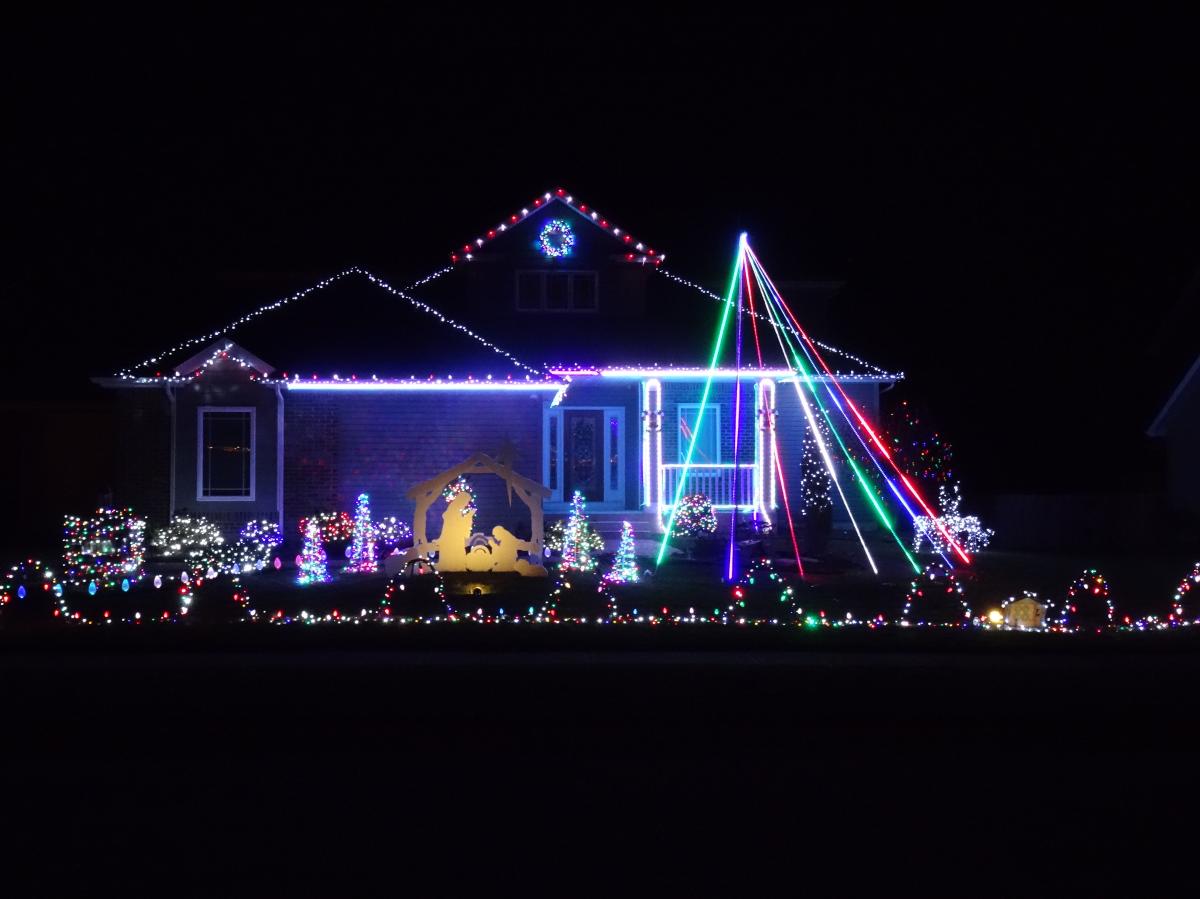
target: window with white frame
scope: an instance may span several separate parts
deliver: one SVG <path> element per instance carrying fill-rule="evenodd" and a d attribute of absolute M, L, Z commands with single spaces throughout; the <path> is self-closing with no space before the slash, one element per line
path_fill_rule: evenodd
<path fill-rule="evenodd" d="M 516 307 L 518 311 L 579 312 L 595 312 L 598 305 L 598 272 L 590 271 L 529 270 L 516 272 Z"/>
<path fill-rule="evenodd" d="M 251 407 L 200 407 L 199 411 L 198 436 L 197 500 L 249 501 L 255 498 L 255 410 Z"/>
<path fill-rule="evenodd" d="M 720 404 L 706 404 L 703 418 L 699 423 L 699 436 L 693 456 L 691 460 L 692 464 L 717 464 L 721 463 L 720 442 Z M 678 461 L 684 464 L 700 418 L 701 404 L 679 404 L 678 409 Z"/>

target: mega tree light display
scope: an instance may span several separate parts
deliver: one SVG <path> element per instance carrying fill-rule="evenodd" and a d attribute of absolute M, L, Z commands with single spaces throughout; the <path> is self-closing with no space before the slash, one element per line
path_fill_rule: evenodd
<path fill-rule="evenodd" d="M 676 486 L 656 563 L 661 565 L 682 508 L 681 502 L 704 425 L 705 412 L 731 323 L 734 319 L 735 360 L 740 374 L 743 314 L 749 315 L 759 369 L 763 369 L 763 353 L 758 324 L 762 320 L 775 339 L 787 367 L 797 376 L 790 379 L 822 462 L 870 567 L 878 574 L 878 569 L 833 461 L 833 452 L 839 452 L 866 504 L 918 575 L 923 572 L 883 506 L 884 489 L 876 486 L 875 476 L 868 477 L 846 442 L 856 440 L 884 485 L 912 520 L 922 514 L 931 519 L 939 517 L 910 476 L 900 468 L 883 438 L 847 393 L 839 377 L 827 363 L 817 342 L 808 335 L 758 260 L 743 233 L 724 302 L 698 410 Z M 772 446 L 798 567 L 803 570 L 787 497 L 785 470 L 777 442 Z M 966 549 L 939 521 L 933 524 L 953 555 L 965 564 L 971 561 Z M 731 527 L 728 575 L 732 574 L 737 527 Z M 738 445 L 739 416 L 735 415 L 734 446 Z M 764 312 L 756 310 L 756 296 Z"/>

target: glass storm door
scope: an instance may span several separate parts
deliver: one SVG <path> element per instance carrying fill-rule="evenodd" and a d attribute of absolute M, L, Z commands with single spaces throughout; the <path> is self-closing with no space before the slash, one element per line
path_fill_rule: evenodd
<path fill-rule="evenodd" d="M 600 410 L 565 410 L 564 415 L 564 500 L 568 501 L 577 489 L 588 502 L 601 502 L 605 499 L 604 464 L 604 413 Z"/>

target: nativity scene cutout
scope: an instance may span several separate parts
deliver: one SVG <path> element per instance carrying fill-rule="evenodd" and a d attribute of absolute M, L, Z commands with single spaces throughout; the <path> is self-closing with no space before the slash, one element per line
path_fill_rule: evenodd
<path fill-rule="evenodd" d="M 463 462 L 412 488 L 406 497 L 416 503 L 413 521 L 414 545 L 402 554 L 389 558 L 387 565 L 390 573 L 429 563 L 439 572 L 512 573 L 528 577 L 544 577 L 547 573 L 543 565 L 543 500 L 552 494 L 548 488 L 515 472 L 509 460 L 498 461 L 483 453 L 476 453 Z M 443 499 L 444 491 L 462 477 L 476 474 L 492 474 L 505 481 L 509 505 L 515 492 L 529 510 L 531 540 L 522 540 L 502 526 L 493 526 L 490 537 L 474 531 L 476 513 L 470 493 L 463 491 L 452 496 L 441 516 L 441 531 L 436 539 L 428 539 L 426 531 L 427 512 L 436 501 Z"/>

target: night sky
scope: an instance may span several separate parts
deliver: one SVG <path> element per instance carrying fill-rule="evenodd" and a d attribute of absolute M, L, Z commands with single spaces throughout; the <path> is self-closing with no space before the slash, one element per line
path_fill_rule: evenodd
<path fill-rule="evenodd" d="M 1184 294 L 1200 263 L 1194 45 L 1187 23 L 1090 13 L 1079 17 L 1013 11 L 988 19 L 806 13 L 795 18 L 741 17 L 731 10 L 685 19 L 643 10 L 596 9 L 574 22 L 535 6 L 520 13 L 415 13 L 385 25 L 352 18 L 179 23 L 95 17 L 14 24 L 6 57 L 8 212 L 16 232 L 5 269 L 5 415 L 19 428 L 22 408 L 73 405 L 95 399 L 86 376 L 109 373 L 171 343 L 221 324 L 286 287 L 359 263 L 402 285 L 442 265 L 449 250 L 545 190 L 562 186 L 664 247 L 672 270 L 720 289 L 741 229 L 777 280 L 844 280 L 826 338 L 887 367 L 906 371 L 905 395 L 920 400 L 957 446 L 964 482 L 980 491 L 1128 489 L 1157 484 L 1154 455 L 1142 434 L 1176 379 L 1195 357 L 1196 294 Z M 708 344 L 715 311 L 707 304 L 677 326 L 695 335 L 698 361 Z"/>

